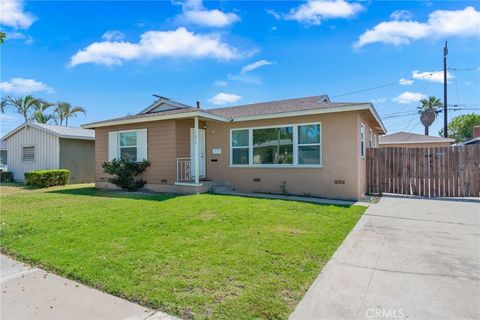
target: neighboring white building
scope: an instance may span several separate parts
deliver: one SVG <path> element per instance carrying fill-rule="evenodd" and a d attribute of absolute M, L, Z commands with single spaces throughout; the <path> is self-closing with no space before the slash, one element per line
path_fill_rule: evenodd
<path fill-rule="evenodd" d="M 24 181 L 24 173 L 34 170 L 53 169 L 68 169 L 71 171 L 70 178 L 70 182 L 90 182 L 94 181 L 95 175 L 95 159 L 94 154 L 95 134 L 94 130 L 53 125 L 32 123 L 24 123 L 4 136 L 2 140 L 7 141 L 7 161 L 9 171 L 13 172 L 13 180 Z"/>

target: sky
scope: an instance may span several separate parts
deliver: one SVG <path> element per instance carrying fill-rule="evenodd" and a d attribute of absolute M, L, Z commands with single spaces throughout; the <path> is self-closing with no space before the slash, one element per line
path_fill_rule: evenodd
<path fill-rule="evenodd" d="M 0 27 L 8 36 L 0 50 L 0 91 L 2 96 L 22 97 L 28 94 L 54 102 L 63 101 L 86 108 L 87 116 L 80 115 L 68 121 L 71 126 L 137 113 L 155 100 L 153 93 L 190 105 L 199 100 L 202 108 L 209 108 L 326 94 L 335 102 L 372 102 L 383 120 L 389 133 L 404 131 L 423 133 L 423 128 L 415 111 L 421 98 L 433 95 L 443 99 L 443 46 L 447 39 L 449 73 L 448 88 L 449 118 L 466 113 L 480 113 L 480 4 L 476 2 L 452 1 L 348 1 L 340 0 L 275 1 L 219 1 L 36 1 L 0 0 Z M 23 119 L 11 112 L 0 115 L 2 135 L 21 124 Z M 430 129 L 431 134 L 437 134 L 444 124 L 441 113 Z"/>

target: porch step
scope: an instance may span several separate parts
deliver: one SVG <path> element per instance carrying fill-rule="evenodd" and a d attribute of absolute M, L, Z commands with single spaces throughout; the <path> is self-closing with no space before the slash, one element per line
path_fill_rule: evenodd
<path fill-rule="evenodd" d="M 213 193 L 219 193 L 219 194 L 228 192 L 232 192 L 234 189 L 228 182 L 218 181 L 210 181 L 208 182 L 210 186 L 209 191 Z"/>

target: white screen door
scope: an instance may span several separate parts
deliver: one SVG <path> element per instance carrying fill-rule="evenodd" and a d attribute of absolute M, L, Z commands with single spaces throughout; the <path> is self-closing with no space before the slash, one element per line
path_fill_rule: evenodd
<path fill-rule="evenodd" d="M 203 129 L 199 129 L 199 151 L 200 155 L 199 168 L 199 177 L 203 178 L 204 176 L 205 178 L 205 130 Z M 191 166 L 192 177 L 193 179 L 196 175 L 194 162 L 195 164 L 195 141 L 194 128 L 191 128 L 190 133 L 190 148 Z"/>

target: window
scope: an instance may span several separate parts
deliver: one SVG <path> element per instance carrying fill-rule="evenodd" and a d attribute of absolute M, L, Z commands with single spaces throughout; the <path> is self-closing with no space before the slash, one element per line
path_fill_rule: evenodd
<path fill-rule="evenodd" d="M 22 148 L 22 156 L 23 162 L 34 162 L 35 160 L 35 146 L 25 146 L 23 147 Z"/>
<path fill-rule="evenodd" d="M 320 137 L 320 124 L 314 124 L 310 125 L 302 125 L 298 126 L 298 165 L 320 165 L 321 156 L 320 155 L 321 150 L 320 145 L 321 138 Z"/>
<path fill-rule="evenodd" d="M 372 148 L 373 146 L 373 133 L 372 129 L 369 129 L 370 136 L 369 137 L 369 148 Z"/>
<path fill-rule="evenodd" d="M 364 124 L 361 124 L 360 127 L 360 145 L 361 151 L 360 149 L 361 157 L 365 157 L 366 152 L 365 137 L 365 128 Z"/>
<path fill-rule="evenodd" d="M 276 165 L 293 164 L 293 127 L 283 127 L 279 128 L 253 129 L 253 164 L 274 164 Z"/>
<path fill-rule="evenodd" d="M 137 132 L 135 131 L 128 131 L 126 132 L 119 132 L 119 155 L 121 159 L 123 159 L 131 161 L 137 161 Z"/>
<path fill-rule="evenodd" d="M 245 130 L 233 130 L 232 133 L 232 140 L 231 138 L 232 146 L 231 144 L 232 150 L 232 164 L 239 165 L 249 165 L 249 130 L 247 129 Z"/>
<path fill-rule="evenodd" d="M 321 127 L 319 123 L 313 124 L 306 124 L 259 128 L 239 129 L 232 130 L 231 137 L 231 165 L 255 166 L 259 167 L 266 166 L 280 167 L 303 166 L 321 166 Z"/>

